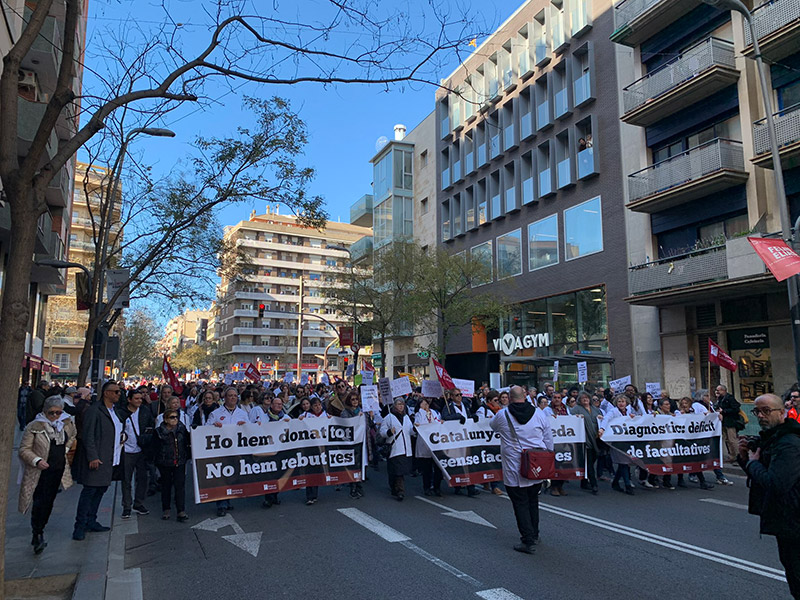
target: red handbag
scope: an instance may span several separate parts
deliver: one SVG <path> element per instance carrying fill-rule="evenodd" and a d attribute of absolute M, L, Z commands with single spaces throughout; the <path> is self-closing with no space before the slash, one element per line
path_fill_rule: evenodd
<path fill-rule="evenodd" d="M 555 478 L 556 473 L 555 468 L 555 453 L 551 451 L 540 449 L 523 449 L 508 411 L 507 410 L 506 415 L 512 435 L 520 448 L 521 454 L 520 469 L 519 473 L 523 478 L 531 480 L 538 480 L 551 479 Z"/>

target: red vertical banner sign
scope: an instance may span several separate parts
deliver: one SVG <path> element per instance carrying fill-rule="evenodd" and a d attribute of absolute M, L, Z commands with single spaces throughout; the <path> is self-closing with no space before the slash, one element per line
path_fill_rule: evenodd
<path fill-rule="evenodd" d="M 260 372 L 253 363 L 250 363 L 247 368 L 245 372 L 245 376 L 256 382 L 261 380 L 261 376 Z"/>
<path fill-rule="evenodd" d="M 452 379 L 445 369 L 443 365 L 439 363 L 436 359 L 433 359 L 434 367 L 436 371 L 439 381 L 441 385 L 444 390 L 457 389 L 457 388 Z"/>
<path fill-rule="evenodd" d="M 709 362 L 724 368 L 732 372 L 736 371 L 738 366 L 736 362 L 716 344 L 709 338 Z"/>
<path fill-rule="evenodd" d="M 166 355 L 165 354 L 162 366 L 162 372 L 164 380 L 172 386 L 175 393 L 179 395 L 182 393 L 182 386 L 174 372 L 169 363 Z"/>

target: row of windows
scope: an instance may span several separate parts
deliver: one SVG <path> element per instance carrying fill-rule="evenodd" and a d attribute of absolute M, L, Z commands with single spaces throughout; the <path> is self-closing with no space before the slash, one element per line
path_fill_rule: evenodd
<path fill-rule="evenodd" d="M 601 198 L 599 196 L 563 211 L 564 255 L 567 261 L 603 251 Z M 520 228 L 470 248 L 471 259 L 486 265 L 486 276 L 483 280 L 474 282 L 475 287 L 523 274 L 522 228 Z M 532 271 L 560 263 L 558 213 L 527 225 L 528 271 Z"/>
<path fill-rule="evenodd" d="M 447 189 L 475 171 L 542 132 L 551 128 L 556 121 L 570 116 L 575 108 L 584 106 L 595 98 L 591 47 L 588 42 L 568 60 L 562 61 L 548 74 L 521 90 L 519 96 L 490 113 L 472 128 L 441 150 L 440 157 L 440 189 Z M 591 135 L 591 130 L 582 135 Z"/>
<path fill-rule="evenodd" d="M 442 202 L 442 240 L 448 241 L 480 226 L 501 218 L 541 199 L 555 195 L 557 191 L 571 188 L 579 180 L 585 180 L 599 173 L 596 159 L 596 141 L 593 137 L 593 117 L 588 117 L 573 127 L 560 132 L 553 138 L 545 141 L 516 159 L 505 164 Z"/>
<path fill-rule="evenodd" d="M 519 78 L 525 79 L 533 74 L 535 66 L 540 69 L 549 63 L 554 53 L 559 54 L 566 50 L 572 38 L 582 35 L 591 28 L 591 0 L 551 0 L 548 4 L 520 29 L 515 37 L 508 40 L 481 65 L 443 101 L 439 119 L 441 137 L 445 138 L 452 132 L 473 119 L 484 103 L 499 100 L 503 93 L 513 91 Z"/>

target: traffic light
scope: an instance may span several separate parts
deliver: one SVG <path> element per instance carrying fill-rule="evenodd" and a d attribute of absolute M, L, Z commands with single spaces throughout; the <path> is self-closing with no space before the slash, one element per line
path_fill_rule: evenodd
<path fill-rule="evenodd" d="M 261 303 L 258 308 L 258 316 L 259 318 L 263 318 L 264 317 L 265 307 L 266 309 L 265 304 Z"/>
<path fill-rule="evenodd" d="M 344 365 L 346 369 L 349 363 L 349 357 L 344 357 Z"/>

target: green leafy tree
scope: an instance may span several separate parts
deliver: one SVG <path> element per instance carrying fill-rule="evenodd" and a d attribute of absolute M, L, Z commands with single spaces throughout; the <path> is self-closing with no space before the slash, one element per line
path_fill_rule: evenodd
<path fill-rule="evenodd" d="M 204 345 L 198 344 L 192 344 L 179 349 L 170 359 L 171 366 L 177 371 L 192 372 L 197 369 L 205 370 L 208 362 L 208 354 L 207 349 Z"/>

